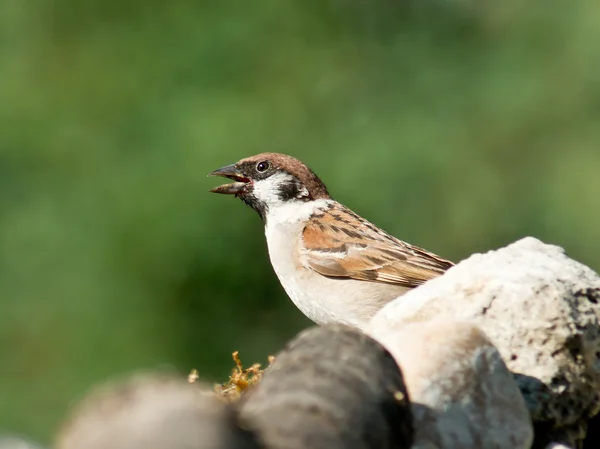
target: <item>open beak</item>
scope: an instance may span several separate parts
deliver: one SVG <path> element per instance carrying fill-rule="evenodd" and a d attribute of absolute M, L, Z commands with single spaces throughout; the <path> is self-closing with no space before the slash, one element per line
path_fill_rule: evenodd
<path fill-rule="evenodd" d="M 235 163 L 218 169 L 210 173 L 208 176 L 221 176 L 235 181 L 235 182 L 218 186 L 210 190 L 210 192 L 222 194 L 226 194 L 235 195 L 243 192 L 251 180 L 240 173 L 235 166 Z"/>

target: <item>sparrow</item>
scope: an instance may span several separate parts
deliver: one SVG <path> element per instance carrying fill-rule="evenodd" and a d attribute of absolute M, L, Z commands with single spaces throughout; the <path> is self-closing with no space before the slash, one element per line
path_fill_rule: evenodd
<path fill-rule="evenodd" d="M 423 249 L 395 238 L 332 198 L 325 185 L 313 171 L 295 157 L 277 153 L 262 153 L 244 159 L 211 172 L 208 176 L 221 176 L 235 181 L 209 190 L 214 193 L 234 195 L 256 211 L 263 220 L 270 261 L 279 280 L 287 294 L 299 310 L 316 324 L 339 323 L 363 329 L 374 314 L 390 301 L 431 279 L 443 274 L 453 263 Z"/>

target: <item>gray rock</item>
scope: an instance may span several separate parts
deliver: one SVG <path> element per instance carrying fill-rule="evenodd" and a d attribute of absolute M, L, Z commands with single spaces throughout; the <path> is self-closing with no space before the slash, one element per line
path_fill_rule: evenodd
<path fill-rule="evenodd" d="M 425 321 L 433 317 L 450 316 L 460 320 L 468 320 L 478 325 L 496 346 L 515 377 L 533 419 L 536 430 L 535 447 L 543 448 L 551 442 L 558 442 L 577 447 L 585 435 L 586 421 L 597 412 L 600 406 L 600 277 L 589 268 L 567 257 L 561 248 L 544 244 L 536 239 L 529 237 L 496 251 L 474 255 L 452 268 L 445 274 L 389 303 L 375 315 L 367 328 L 369 332 Z"/>
<path fill-rule="evenodd" d="M 312 328 L 300 334 L 279 354 L 258 385 L 241 399 L 241 420 L 248 428 L 253 429 L 265 447 L 276 449 L 390 449 L 410 448 L 413 438 L 413 425 L 408 397 L 399 368 L 391 355 L 375 340 L 355 329 L 339 324 Z"/>
<path fill-rule="evenodd" d="M 77 405 L 59 432 L 56 445 L 58 449 L 259 449 L 252 434 L 238 426 L 233 410 L 216 397 L 212 391 L 187 382 L 182 376 L 159 374 L 134 375 L 123 381 L 112 382 L 95 389 Z"/>
<path fill-rule="evenodd" d="M 443 319 L 434 319 L 426 322 L 405 325 L 397 329 L 379 328 L 374 330 L 374 335 L 392 354 L 401 367 L 412 405 L 416 433 L 414 449 L 434 448 L 439 449 L 482 449 L 486 448 L 529 449 L 534 436 L 530 417 L 516 383 L 497 350 L 484 334 L 474 324 Z"/>

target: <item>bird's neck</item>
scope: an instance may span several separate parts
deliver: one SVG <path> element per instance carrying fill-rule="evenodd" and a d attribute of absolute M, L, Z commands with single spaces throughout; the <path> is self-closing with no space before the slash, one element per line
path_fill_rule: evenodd
<path fill-rule="evenodd" d="M 319 199 L 320 200 L 304 201 L 290 201 L 280 205 L 275 208 L 270 208 L 265 215 L 265 228 L 273 227 L 286 226 L 304 222 L 310 218 L 314 213 L 327 208 L 328 204 L 333 202 L 333 200 Z"/>

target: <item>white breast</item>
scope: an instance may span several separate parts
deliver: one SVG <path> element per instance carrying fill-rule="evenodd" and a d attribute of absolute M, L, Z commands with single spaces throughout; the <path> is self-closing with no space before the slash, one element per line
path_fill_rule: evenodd
<path fill-rule="evenodd" d="M 333 279 L 322 276 L 302 264 L 300 250 L 301 234 L 306 220 L 317 209 L 324 208 L 331 200 L 319 200 L 303 203 L 297 202 L 280 206 L 267 216 L 265 231 L 270 259 L 275 272 L 287 294 L 297 307 L 310 319 L 319 324 L 337 322 L 363 328 L 371 317 L 386 303 L 404 293 L 406 288 L 395 285 L 345 279 Z"/>

